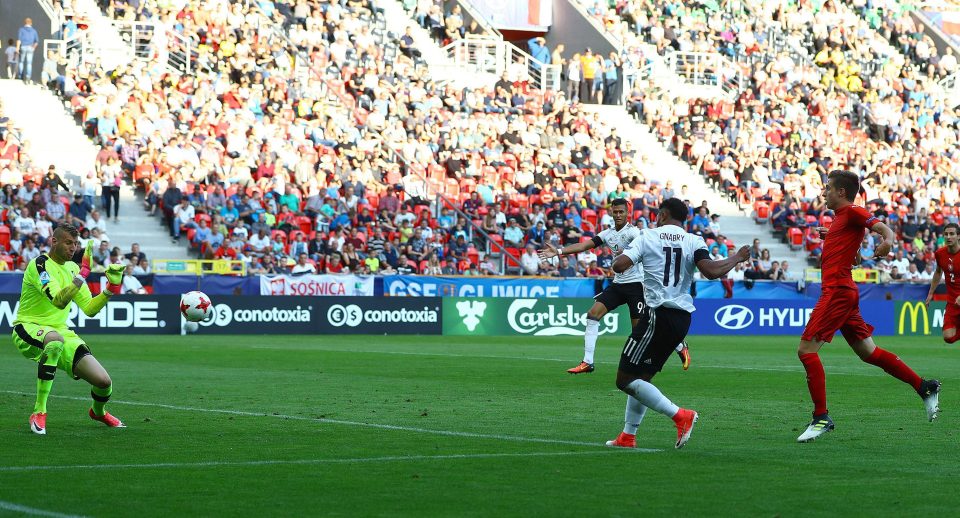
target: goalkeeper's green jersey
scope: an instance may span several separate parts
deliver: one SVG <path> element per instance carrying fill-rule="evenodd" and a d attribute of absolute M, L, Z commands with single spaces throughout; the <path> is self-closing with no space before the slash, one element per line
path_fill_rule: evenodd
<path fill-rule="evenodd" d="M 59 264 L 46 254 L 42 254 L 30 262 L 24 273 L 20 300 L 15 323 L 29 323 L 65 329 L 70 307 L 68 304 L 64 309 L 59 309 L 53 305 L 53 299 L 62 288 L 72 283 L 75 276 L 79 271 L 79 265 L 72 261 Z M 72 300 L 82 308 L 93 298 L 89 289 L 85 283 Z"/>

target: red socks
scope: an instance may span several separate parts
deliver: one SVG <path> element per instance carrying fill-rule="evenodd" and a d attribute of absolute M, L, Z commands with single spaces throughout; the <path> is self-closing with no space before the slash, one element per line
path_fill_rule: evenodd
<path fill-rule="evenodd" d="M 803 365 L 806 371 L 808 388 L 814 405 L 814 416 L 822 415 L 827 413 L 826 401 L 825 374 L 823 366 L 817 353 L 807 353 L 803 354 L 799 354 L 799 358 Z"/>
<path fill-rule="evenodd" d="M 865 362 L 879 367 L 892 376 L 912 386 L 915 390 L 919 390 L 922 380 L 918 375 L 897 356 L 890 352 L 877 347 L 873 353 L 868 358 L 864 360 Z"/>

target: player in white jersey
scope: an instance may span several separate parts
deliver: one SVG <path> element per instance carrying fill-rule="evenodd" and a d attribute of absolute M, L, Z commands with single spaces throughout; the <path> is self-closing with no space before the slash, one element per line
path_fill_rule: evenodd
<path fill-rule="evenodd" d="M 648 407 L 673 419 L 677 429 L 676 448 L 681 448 L 688 440 L 698 416 L 695 411 L 678 407 L 662 394 L 650 381 L 660 370 L 676 344 L 684 339 L 689 329 L 692 313 L 695 309 L 692 298 L 689 294 L 695 267 L 706 279 L 715 279 L 723 276 L 737 264 L 749 260 L 749 247 L 742 246 L 735 255 L 720 261 L 711 260 L 703 238 L 686 232 L 683 225 L 688 213 L 687 204 L 676 198 L 671 198 L 661 203 L 657 228 L 645 230 L 614 262 L 614 271 L 620 273 L 633 269 L 638 269 L 644 285 L 645 303 L 639 323 L 635 326 L 623 349 L 616 379 L 616 386 L 628 395 L 623 432 L 614 440 L 606 442 L 608 446 L 635 447 L 637 429 Z"/>
<path fill-rule="evenodd" d="M 599 332 L 599 323 L 603 316 L 624 304 L 628 306 L 633 327 L 637 324 L 643 302 L 643 285 L 638 270 L 632 269 L 626 272 L 615 274 L 613 281 L 606 289 L 595 297 L 595 302 L 587 314 L 586 325 L 584 336 L 584 356 L 580 364 L 566 371 L 573 374 L 594 372 L 594 353 Z M 628 201 L 624 199 L 615 199 L 611 204 L 611 215 L 614 221 L 614 228 L 604 230 L 590 240 L 565 246 L 558 249 L 551 246 L 539 252 L 540 260 L 545 261 L 557 256 L 577 254 L 585 251 L 604 246 L 609 247 L 616 258 L 640 235 L 640 230 L 628 222 Z M 683 369 L 688 370 L 690 362 L 689 351 L 685 343 L 680 343 L 675 348 L 681 360 Z"/>

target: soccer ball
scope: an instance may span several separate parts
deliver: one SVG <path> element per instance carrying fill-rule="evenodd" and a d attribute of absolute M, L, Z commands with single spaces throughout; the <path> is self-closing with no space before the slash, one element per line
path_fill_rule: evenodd
<path fill-rule="evenodd" d="M 202 292 L 198 291 L 192 291 L 182 295 L 180 305 L 180 309 L 181 313 L 186 320 L 192 322 L 199 322 L 205 320 L 212 314 L 213 308 L 210 298 Z"/>

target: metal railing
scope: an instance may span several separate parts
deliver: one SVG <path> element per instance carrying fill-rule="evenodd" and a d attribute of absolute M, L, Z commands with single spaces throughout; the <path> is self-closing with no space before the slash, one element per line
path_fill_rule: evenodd
<path fill-rule="evenodd" d="M 473 4 L 471 0 L 456 0 L 459 5 L 483 28 L 485 32 L 500 40 L 504 40 L 502 33 L 497 29 L 493 25 Z"/>
<path fill-rule="evenodd" d="M 516 80 L 529 82 L 534 88 L 546 91 L 558 91 L 561 86 L 560 79 L 561 65 L 545 64 L 507 42 L 490 38 L 471 38 L 456 40 L 443 48 L 456 70 L 468 70 L 475 73 L 491 74 L 498 77 L 505 72 L 509 73 L 515 71 Z"/>
<path fill-rule="evenodd" d="M 716 90 L 718 95 L 737 95 L 743 89 L 743 81 L 742 76 L 736 66 L 724 58 L 721 54 L 713 52 L 696 52 L 676 51 L 666 55 L 666 63 L 669 69 L 686 84 L 696 86 L 709 87 Z"/>
<path fill-rule="evenodd" d="M 38 0 L 38 3 L 50 20 L 50 33 L 54 35 L 58 34 L 62 27 L 62 21 L 59 17 L 55 8 L 51 0 Z"/>
<path fill-rule="evenodd" d="M 54 59 L 63 64 L 70 66 L 94 62 L 106 52 L 121 52 L 126 63 L 137 59 L 149 61 L 154 59 L 172 71 L 182 74 L 191 74 L 196 71 L 197 53 L 197 46 L 192 40 L 172 30 L 157 30 L 157 24 L 146 22 L 113 21 L 112 25 L 116 28 L 124 47 L 117 49 L 103 48 L 93 43 L 91 31 L 79 31 L 74 37 L 67 39 L 49 39 L 44 41 L 44 59 Z"/>
<path fill-rule="evenodd" d="M 163 29 L 156 24 L 148 22 L 139 22 L 119 21 L 115 20 L 111 22 L 118 32 L 124 44 L 124 48 L 130 52 L 130 59 L 157 60 L 171 70 L 184 75 L 190 75 L 196 72 L 196 63 L 198 56 L 197 46 L 192 40 L 175 31 Z"/>

